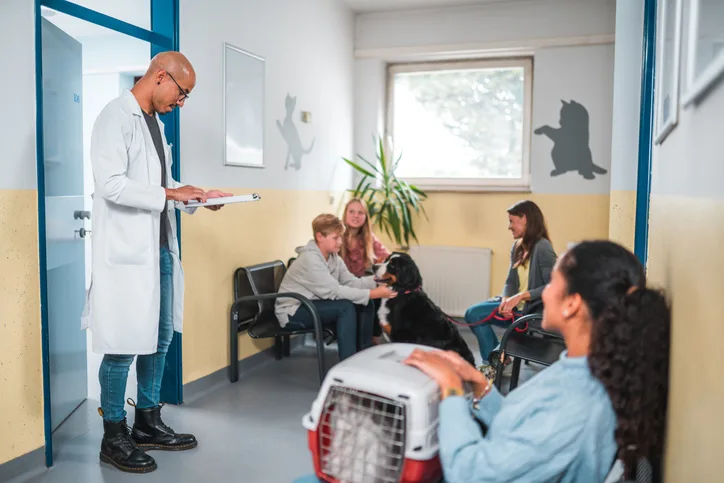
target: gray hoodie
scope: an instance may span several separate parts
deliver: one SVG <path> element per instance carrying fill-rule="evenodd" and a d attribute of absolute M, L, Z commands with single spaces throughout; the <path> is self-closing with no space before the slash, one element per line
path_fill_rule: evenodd
<path fill-rule="evenodd" d="M 359 278 L 350 273 L 341 257 L 336 254 L 332 254 L 325 260 L 315 241 L 310 239 L 307 245 L 296 249 L 298 257 L 289 268 L 280 285 L 279 292 L 288 292 L 300 294 L 311 300 L 348 300 L 356 304 L 365 305 L 369 302 L 370 290 L 377 286 L 372 276 Z M 300 305 L 299 300 L 288 298 L 279 298 L 275 304 L 275 313 L 282 327 L 286 326 L 290 317 L 295 314 Z"/>

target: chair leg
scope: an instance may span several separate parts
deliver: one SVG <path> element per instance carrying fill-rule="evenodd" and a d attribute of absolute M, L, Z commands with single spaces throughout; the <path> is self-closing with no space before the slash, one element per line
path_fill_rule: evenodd
<path fill-rule="evenodd" d="M 287 335 L 282 337 L 283 355 L 285 357 L 289 357 L 290 355 L 290 337 L 291 336 Z"/>
<path fill-rule="evenodd" d="M 319 375 L 320 385 L 324 382 L 324 378 L 326 374 L 325 359 L 325 349 L 324 342 L 323 338 L 317 338 L 315 342 L 316 342 L 317 355 L 318 365 L 318 371 Z"/>
<path fill-rule="evenodd" d="M 230 348 L 229 379 L 231 383 L 238 382 L 239 377 L 238 368 L 238 335 L 237 326 L 236 322 L 232 319 L 230 323 Z"/>
<path fill-rule="evenodd" d="M 497 389 L 500 391 L 502 387 L 502 383 L 503 375 L 505 367 L 504 364 L 499 361 L 496 361 L 495 366 L 495 378 L 494 383 Z"/>
<path fill-rule="evenodd" d="M 513 365 L 512 371 L 509 391 L 511 391 L 517 387 L 518 383 L 521 364 L 521 359 L 516 357 L 514 360 Z"/>
<path fill-rule="evenodd" d="M 280 336 L 275 336 L 274 350 L 275 358 L 277 361 L 282 359 L 283 357 L 283 346 L 282 337 Z"/>

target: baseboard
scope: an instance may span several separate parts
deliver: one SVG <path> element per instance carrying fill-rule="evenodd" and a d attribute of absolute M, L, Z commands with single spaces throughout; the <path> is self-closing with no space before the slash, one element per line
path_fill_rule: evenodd
<path fill-rule="evenodd" d="M 189 403 L 201 397 L 208 395 L 221 386 L 230 384 L 228 376 L 229 367 L 225 367 L 217 371 L 187 384 L 183 386 L 184 403 Z M 243 383 L 242 379 L 244 375 L 270 362 L 275 362 L 274 349 L 274 345 L 238 362 L 239 377 L 240 379 L 236 384 Z M 293 350 L 304 345 L 305 336 L 296 336 L 291 338 L 290 343 L 290 350 Z"/>
<path fill-rule="evenodd" d="M 0 481 L 10 483 L 12 479 L 22 475 L 24 479 L 36 473 L 39 474 L 46 470 L 45 463 L 45 448 L 42 446 L 35 450 L 0 465 Z"/>

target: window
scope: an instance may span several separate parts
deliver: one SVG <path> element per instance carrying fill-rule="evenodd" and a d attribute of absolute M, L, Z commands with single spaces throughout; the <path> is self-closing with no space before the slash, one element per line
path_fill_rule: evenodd
<path fill-rule="evenodd" d="M 392 139 L 396 155 L 403 154 L 397 169 L 398 176 L 427 190 L 440 190 L 529 189 L 529 163 L 531 89 L 531 59 L 513 60 L 468 61 L 422 64 L 403 64 L 389 66 L 389 97 L 387 127 Z"/>

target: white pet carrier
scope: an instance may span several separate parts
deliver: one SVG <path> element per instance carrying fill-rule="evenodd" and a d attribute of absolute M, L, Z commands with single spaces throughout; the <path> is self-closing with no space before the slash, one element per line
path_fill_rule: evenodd
<path fill-rule="evenodd" d="M 400 343 L 379 345 L 363 351 L 333 367 L 328 373 L 310 412 L 303 418 L 303 425 L 308 431 L 308 440 L 317 477 L 326 482 L 343 483 L 435 483 L 441 481 L 442 473 L 438 457 L 438 444 L 437 435 L 439 392 L 437 384 L 418 369 L 404 365 L 402 361 L 416 348 L 429 349 L 428 347 Z"/>

